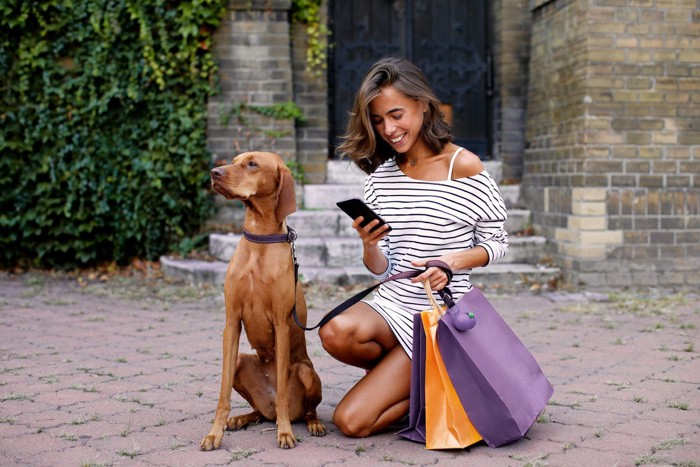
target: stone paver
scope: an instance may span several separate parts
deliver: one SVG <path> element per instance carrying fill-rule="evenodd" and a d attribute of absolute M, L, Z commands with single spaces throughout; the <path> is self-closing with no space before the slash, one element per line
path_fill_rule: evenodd
<path fill-rule="evenodd" d="M 301 423 L 293 426 L 300 443 L 292 451 L 276 448 L 274 423 L 264 423 L 240 432 L 227 432 L 221 450 L 201 453 L 197 444 L 209 430 L 218 395 L 221 339 L 224 317 L 221 291 L 172 283 L 162 279 L 119 279 L 80 287 L 78 280 L 31 274 L 0 277 L 0 465 L 45 466 L 167 466 L 262 465 L 290 466 L 335 465 L 622 466 L 651 464 L 697 466 L 700 459 L 700 368 L 698 330 L 700 323 L 700 297 L 693 295 L 617 293 L 609 295 L 559 292 L 547 295 L 493 295 L 492 302 L 535 355 L 556 389 L 552 401 L 524 440 L 495 450 L 483 445 L 456 451 L 430 451 L 390 433 L 363 439 L 347 439 L 329 422 L 334 406 L 362 372 L 336 362 L 323 351 L 316 332 L 307 333 L 309 353 L 323 381 L 324 397 L 318 411 L 329 432 L 324 438 L 310 437 Z M 310 283 L 306 288 L 311 322 L 317 322 L 325 312 L 353 292 Z M 246 412 L 245 402 L 234 392 L 234 413 Z"/>

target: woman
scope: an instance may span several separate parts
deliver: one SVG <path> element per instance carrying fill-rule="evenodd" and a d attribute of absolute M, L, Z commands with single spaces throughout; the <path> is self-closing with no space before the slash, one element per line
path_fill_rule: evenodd
<path fill-rule="evenodd" d="M 363 262 L 375 278 L 383 279 L 402 271 L 422 269 L 428 260 L 435 259 L 445 262 L 455 272 L 449 286 L 456 301 L 472 288 L 469 278 L 471 268 L 485 266 L 507 253 L 507 235 L 503 228 L 506 217 L 506 210 L 496 184 L 475 155 L 455 145 L 437 99 L 420 70 L 406 59 L 390 57 L 380 60 L 369 70 L 356 96 L 346 133 L 338 151 L 349 156 L 368 176 L 365 183 L 365 198 L 368 204 L 387 221 L 388 225 L 372 231 L 378 220 L 360 228 L 362 217 L 355 219 L 353 225 L 363 243 Z M 446 286 L 449 279 L 442 269 L 431 267 L 413 279 L 392 281 L 380 286 L 373 300 L 357 303 L 322 327 L 319 332 L 324 348 L 339 361 L 365 369 L 367 373 L 343 398 L 334 412 L 333 423 L 348 437 L 365 437 L 385 430 L 408 413 L 412 343 L 412 314 L 431 308 L 421 282 L 427 279 L 435 292 Z"/>

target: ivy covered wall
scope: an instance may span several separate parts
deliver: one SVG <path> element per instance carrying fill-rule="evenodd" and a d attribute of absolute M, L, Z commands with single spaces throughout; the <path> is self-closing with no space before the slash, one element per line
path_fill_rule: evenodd
<path fill-rule="evenodd" d="M 67 268 L 107 261 L 127 262 L 134 256 L 153 260 L 196 231 L 211 213 L 208 172 L 212 157 L 206 148 L 207 98 L 215 92 L 217 67 L 211 53 L 211 35 L 223 17 L 226 0 L 114 0 L 106 3 L 89 0 L 10 0 L 0 3 L 0 211 L 0 264 Z"/>

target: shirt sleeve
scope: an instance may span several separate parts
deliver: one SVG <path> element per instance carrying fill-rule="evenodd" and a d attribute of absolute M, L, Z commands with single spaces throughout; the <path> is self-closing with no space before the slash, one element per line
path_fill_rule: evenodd
<path fill-rule="evenodd" d="M 474 233 L 475 246 L 481 246 L 487 251 L 489 259 L 487 265 L 505 256 L 508 250 L 508 235 L 504 228 L 507 217 L 507 212 L 506 207 L 496 183 L 487 173 L 487 196 L 484 200 L 483 215 L 476 223 Z"/>
<path fill-rule="evenodd" d="M 376 274 L 368 268 L 367 269 L 373 278 L 379 280 L 384 280 L 390 276 L 393 268 L 393 266 L 389 252 L 389 245 L 388 236 L 381 239 L 378 245 L 380 250 L 387 259 L 387 268 L 382 274 Z M 381 209 L 377 201 L 378 201 L 372 181 L 371 176 L 368 176 L 365 181 L 364 194 L 365 201 L 371 209 L 381 215 Z"/>

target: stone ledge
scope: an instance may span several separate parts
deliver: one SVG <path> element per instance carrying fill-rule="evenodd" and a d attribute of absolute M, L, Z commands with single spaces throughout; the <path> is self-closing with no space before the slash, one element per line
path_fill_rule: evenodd
<path fill-rule="evenodd" d="M 482 289 L 500 292 L 509 292 L 530 289 L 534 287 L 548 289 L 559 281 L 561 274 L 559 268 L 524 264 L 493 264 L 485 268 L 474 269 L 472 273 L 472 283 Z M 199 260 L 181 259 L 163 256 L 160 260 L 163 273 L 167 276 L 183 280 L 193 284 L 223 284 L 225 279 L 227 263 L 220 261 L 207 262 Z M 363 267 L 323 268 L 306 268 L 302 266 L 300 270 L 300 279 L 301 283 L 318 282 L 324 282 L 341 285 L 364 285 L 368 286 L 376 282 Z"/>

